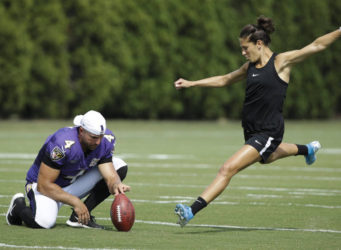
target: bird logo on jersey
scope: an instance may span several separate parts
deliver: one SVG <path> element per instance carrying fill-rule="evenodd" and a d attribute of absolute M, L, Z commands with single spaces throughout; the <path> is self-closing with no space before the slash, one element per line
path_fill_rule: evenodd
<path fill-rule="evenodd" d="M 63 150 L 57 146 L 55 146 L 51 152 L 50 155 L 51 160 L 54 161 L 58 161 L 64 158 L 65 157 L 65 153 L 64 150 Z"/>

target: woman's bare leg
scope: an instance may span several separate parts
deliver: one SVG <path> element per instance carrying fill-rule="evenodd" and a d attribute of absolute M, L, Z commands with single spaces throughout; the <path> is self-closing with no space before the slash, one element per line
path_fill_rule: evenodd
<path fill-rule="evenodd" d="M 298 151 L 298 148 L 296 144 L 285 143 L 281 143 L 277 148 L 269 157 L 266 162 L 266 163 L 270 163 L 275 161 L 279 159 L 291 156 L 297 155 Z"/>
<path fill-rule="evenodd" d="M 205 190 L 200 196 L 208 203 L 215 199 L 220 193 L 224 191 L 233 176 L 243 169 L 247 167 L 252 164 L 261 160 L 259 153 L 255 148 L 249 145 L 245 145 L 227 160 L 220 169 L 217 175 L 213 181 Z"/>

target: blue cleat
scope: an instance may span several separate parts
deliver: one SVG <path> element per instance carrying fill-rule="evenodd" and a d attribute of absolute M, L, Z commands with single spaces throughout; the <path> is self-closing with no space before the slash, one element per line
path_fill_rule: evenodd
<path fill-rule="evenodd" d="M 191 208 L 186 205 L 181 204 L 177 204 L 175 210 L 175 212 L 179 217 L 178 225 L 179 223 L 181 227 L 184 227 L 194 216 L 192 212 Z"/>
<path fill-rule="evenodd" d="M 313 164 L 316 160 L 316 153 L 321 147 L 319 141 L 314 141 L 306 145 L 308 148 L 308 155 L 305 156 L 306 162 L 309 165 Z"/>

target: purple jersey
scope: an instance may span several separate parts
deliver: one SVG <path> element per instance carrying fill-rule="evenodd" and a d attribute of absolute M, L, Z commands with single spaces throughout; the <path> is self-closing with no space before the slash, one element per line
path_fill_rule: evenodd
<path fill-rule="evenodd" d="M 55 182 L 59 186 L 64 187 L 72 183 L 80 176 L 93 167 L 101 163 L 111 162 L 115 143 L 115 138 L 112 132 L 108 128 L 100 143 L 95 150 L 91 151 L 86 154 L 83 151 L 78 138 L 78 127 L 67 127 L 61 129 L 49 136 L 40 150 L 33 164 L 27 173 L 26 180 L 30 183 L 37 182 L 39 170 L 42 161 L 51 167 L 60 170 L 60 174 Z"/>

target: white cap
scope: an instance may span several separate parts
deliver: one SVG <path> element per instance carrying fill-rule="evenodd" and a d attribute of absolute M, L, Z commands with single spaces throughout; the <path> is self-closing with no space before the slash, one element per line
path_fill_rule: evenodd
<path fill-rule="evenodd" d="M 89 132 L 96 135 L 102 135 L 105 133 L 106 129 L 106 120 L 99 112 L 91 110 L 89 111 L 83 115 L 78 115 L 74 118 L 73 122 L 75 126 L 79 127 L 80 126 L 82 127 Z"/>

